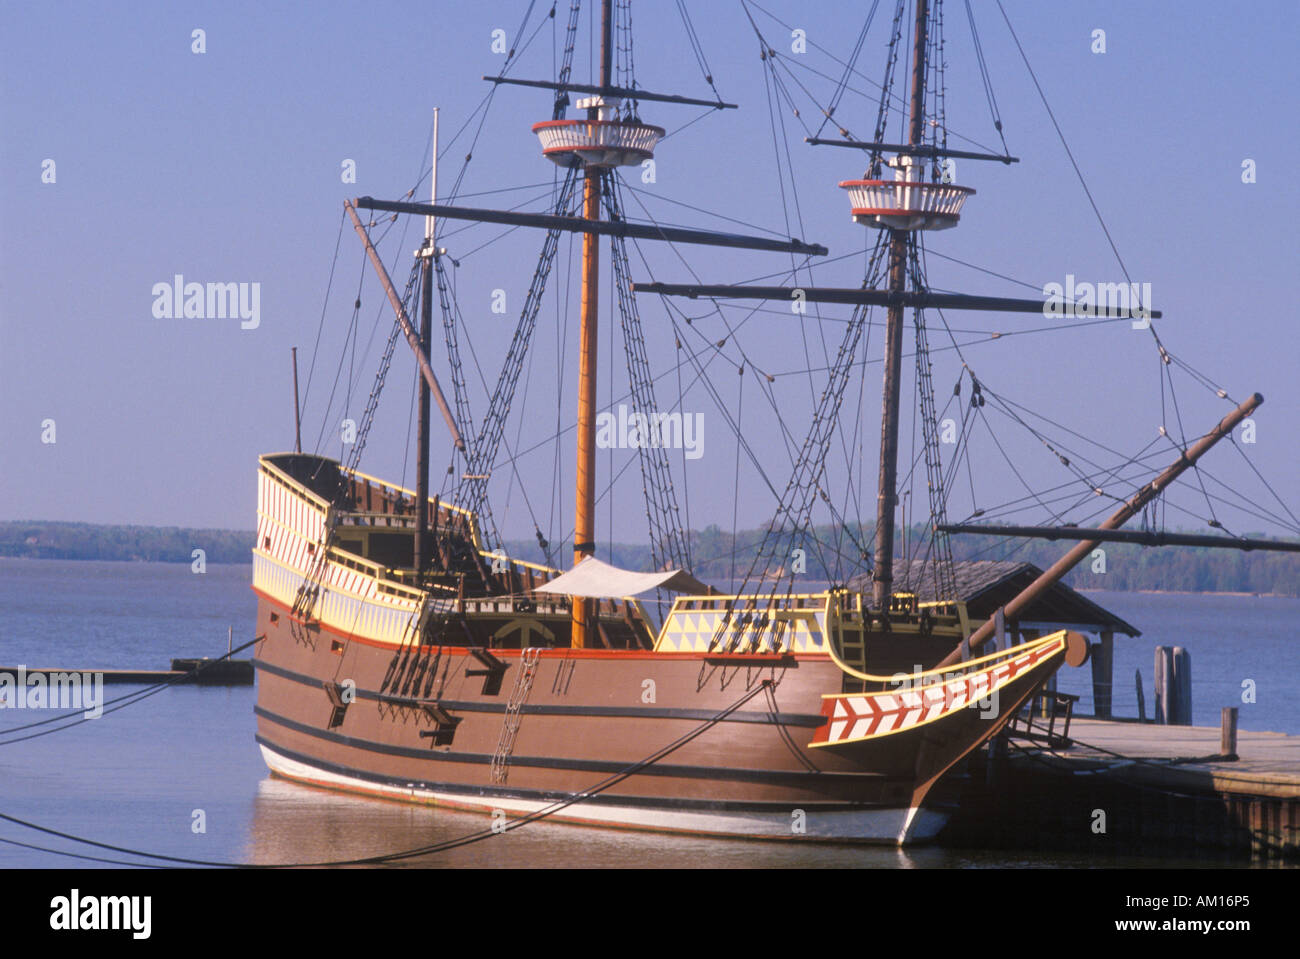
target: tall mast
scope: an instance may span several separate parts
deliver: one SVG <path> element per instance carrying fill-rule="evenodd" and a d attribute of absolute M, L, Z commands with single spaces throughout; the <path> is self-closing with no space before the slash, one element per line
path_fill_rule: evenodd
<path fill-rule="evenodd" d="M 902 361 L 904 306 L 900 304 L 889 307 L 887 321 L 880 457 L 873 584 L 873 603 L 876 609 L 887 610 L 892 595 L 894 548 L 894 513 L 897 503 L 897 473 L 900 376 Z M 928 0 L 916 0 L 916 9 L 908 147 L 922 146 L 924 133 L 925 91 Z M 889 256 L 889 290 L 893 295 L 907 292 L 908 230 L 891 229 Z M 912 168 L 905 165 L 901 168 L 908 177 Z"/>
<path fill-rule="evenodd" d="M 428 514 L 430 459 L 430 389 L 424 378 L 420 377 L 418 406 L 416 500 L 417 519 L 414 543 L 414 566 L 417 572 L 422 571 L 428 563 L 432 545 L 429 541 L 429 518 Z M 429 214 L 425 219 L 425 237 L 423 245 L 416 255 L 422 258 L 421 271 L 421 321 L 419 339 L 419 349 L 427 363 L 431 349 L 432 293 L 434 258 L 437 254 L 434 237 L 435 217 Z M 434 109 L 431 186 L 431 203 L 437 203 L 438 108 Z"/>
<path fill-rule="evenodd" d="M 583 256 L 579 353 L 574 565 L 595 551 L 594 509 L 595 493 L 595 419 L 597 376 L 597 304 L 599 281 L 598 234 L 588 232 L 583 234 Z M 601 0 L 600 87 L 610 87 L 612 15 L 612 0 Z M 584 171 L 584 219 L 600 220 L 601 183 L 603 168 L 589 163 Z M 572 604 L 572 647 L 586 647 L 591 602 L 576 597 Z M 595 121 L 601 117 L 601 106 L 595 105 L 588 108 L 588 120 Z"/>
<path fill-rule="evenodd" d="M 664 129 L 631 116 L 619 117 L 619 107 L 624 98 L 731 110 L 735 104 L 642 90 L 630 78 L 627 86 L 614 86 L 614 0 L 601 0 L 600 85 L 569 82 L 569 61 L 556 81 L 484 76 L 486 81 L 552 89 L 558 93 L 556 115 L 531 127 L 541 143 L 543 155 L 566 170 L 582 166 L 583 202 L 582 216 L 569 215 L 571 188 L 576 189 L 576 178 L 565 189 L 551 214 L 534 214 L 427 203 L 381 201 L 362 196 L 344 205 L 389 298 L 408 341 L 415 353 L 432 398 L 437 402 L 458 449 L 466 448 L 427 358 L 427 338 L 424 347 L 356 211 L 360 209 L 426 216 L 426 243 L 419 255 L 436 257 L 445 252 L 432 245 L 432 217 L 543 228 L 549 233 L 539 266 L 540 283 L 524 307 L 535 316 L 558 234 L 577 231 L 584 234 L 580 317 L 575 497 L 574 564 L 594 553 L 596 364 L 598 336 L 599 236 L 607 236 L 826 256 L 826 247 L 803 241 L 651 225 L 603 219 L 600 206 L 611 181 L 604 172 L 611 167 L 640 165 L 653 157 L 656 144 L 666 135 Z M 518 373 L 505 369 L 499 382 L 474 458 L 490 470 Z M 592 604 L 579 597 L 573 598 L 573 646 L 581 647 L 598 638 L 592 631 Z M 587 115 L 581 119 L 563 117 L 569 91 L 592 94 L 574 104 Z M 438 554 L 423 535 L 420 540 L 421 560 Z M 424 302 L 431 302 L 430 272 L 422 273 Z M 521 318 L 521 329 L 532 327 L 527 315 Z M 519 356 L 528 348 L 526 335 Z M 425 270 L 437 268 L 436 258 Z"/>

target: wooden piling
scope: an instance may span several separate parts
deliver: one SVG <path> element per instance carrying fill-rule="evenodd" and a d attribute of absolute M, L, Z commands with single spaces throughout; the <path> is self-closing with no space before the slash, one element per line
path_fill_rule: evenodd
<path fill-rule="evenodd" d="M 1190 653 L 1183 647 L 1175 646 L 1172 651 L 1171 662 L 1172 669 L 1171 682 L 1170 725 L 1192 726 L 1192 695 Z"/>
<path fill-rule="evenodd" d="M 1154 716 L 1156 724 L 1171 725 L 1171 699 L 1173 692 L 1172 648 L 1165 646 L 1156 646 L 1154 657 Z"/>
<path fill-rule="evenodd" d="M 1091 663 L 1094 707 L 1094 715 L 1098 718 L 1111 719 L 1112 711 L 1113 662 L 1113 631 L 1102 631 L 1100 643 L 1093 645 L 1091 652 Z"/>
<path fill-rule="evenodd" d="M 1220 752 L 1222 756 L 1237 757 L 1237 731 L 1238 711 L 1237 707 L 1223 707 L 1221 714 L 1221 739 Z"/>

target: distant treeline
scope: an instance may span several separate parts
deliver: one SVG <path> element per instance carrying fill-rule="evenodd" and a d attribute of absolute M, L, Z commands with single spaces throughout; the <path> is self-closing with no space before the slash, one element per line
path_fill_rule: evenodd
<path fill-rule="evenodd" d="M 192 563 L 194 548 L 204 549 L 206 563 L 250 563 L 255 532 L 171 527 L 129 526 L 41 521 L 28 522 L 2 521 L 0 525 L 0 556 L 43 559 L 183 562 Z"/>
<path fill-rule="evenodd" d="M 1180 547 L 1149 548 L 1133 544 L 1104 543 L 1104 572 L 1099 558 L 1084 560 L 1064 581 L 1075 588 L 1128 591 L 1155 590 L 1186 592 L 1240 592 L 1300 596 L 1300 553 L 1270 552 Z M 800 575 L 811 581 L 842 582 L 868 568 L 859 548 L 871 543 L 873 528 L 870 524 L 847 531 L 818 526 L 815 537 L 797 543 L 789 536 L 784 537 L 777 553 L 789 566 L 796 548 L 803 548 L 806 568 Z M 764 534 L 761 529 L 738 532 L 733 556 L 733 536 L 715 525 L 690 533 L 693 573 L 704 581 L 723 585 L 734 575 L 743 578 Z M 954 560 L 979 559 L 1024 561 L 1046 569 L 1073 545 L 1065 541 L 1007 540 L 968 535 L 951 538 Z M 640 570 L 651 569 L 650 551 L 645 545 L 599 544 L 601 558 L 621 567 Z M 545 562 L 536 542 L 521 540 L 506 544 L 509 555 L 537 562 Z M 925 530 L 915 526 L 908 533 L 909 548 L 914 557 L 925 547 Z M 568 565 L 555 549 L 551 550 L 558 565 Z M 1267 538 L 1257 532 L 1252 538 Z"/>
<path fill-rule="evenodd" d="M 1065 578 L 1070 586 L 1087 589 L 1265 593 L 1300 597 L 1300 554 L 1183 547 L 1146 548 L 1132 544 L 1104 543 L 1104 572 L 1093 572 L 1099 562 L 1089 558 Z M 53 559 L 191 562 L 193 548 L 203 548 L 208 563 L 249 563 L 255 536 L 254 532 L 168 527 L 94 525 L 86 523 L 0 521 L 0 556 Z M 797 543 L 787 535 L 778 552 L 789 565 L 797 548 L 804 549 L 802 576 L 810 581 L 843 581 L 865 569 L 857 544 L 869 544 L 872 530 L 869 525 L 850 532 L 819 526 L 814 537 Z M 735 538 L 734 560 L 732 536 L 715 525 L 690 533 L 695 575 L 721 587 L 734 575 L 743 576 L 764 532 L 760 529 L 741 531 Z M 955 536 L 952 540 L 954 559 L 1006 559 L 1029 562 L 1046 569 L 1070 547 L 1065 541 L 1008 541 L 972 536 Z M 599 556 L 619 567 L 640 570 L 651 569 L 650 550 L 643 544 L 600 544 Z M 543 563 L 548 561 L 535 540 L 508 541 L 504 548 L 511 557 Z M 551 564 L 566 567 L 571 563 L 567 549 L 551 546 Z M 909 530 L 909 544 L 925 544 L 922 528 Z"/>

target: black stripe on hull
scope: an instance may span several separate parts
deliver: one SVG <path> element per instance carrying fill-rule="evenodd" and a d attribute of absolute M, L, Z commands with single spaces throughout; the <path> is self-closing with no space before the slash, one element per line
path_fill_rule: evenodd
<path fill-rule="evenodd" d="M 825 784 L 835 780 L 846 782 L 870 782 L 874 785 L 891 781 L 889 776 L 868 772 L 843 773 L 823 772 L 775 771 L 723 767 L 674 765 L 660 762 L 638 769 L 635 775 L 806 786 L 813 783 Z M 255 714 L 268 722 L 307 736 L 359 750 L 431 762 L 447 762 L 490 766 L 493 758 L 491 754 L 456 752 L 402 746 L 353 737 L 326 730 L 279 715 L 261 706 L 255 706 Z M 509 761 L 511 768 L 522 767 L 613 774 L 627 770 L 631 764 L 617 761 L 566 759 L 512 755 Z M 325 760 L 299 759 L 306 763 L 325 766 Z M 894 778 L 893 782 L 910 784 L 910 780 Z"/>
<path fill-rule="evenodd" d="M 471 798 L 496 798 L 546 802 L 556 802 L 573 798 L 574 793 L 455 783 L 430 782 L 419 780 L 399 779 L 306 755 L 281 746 L 261 733 L 254 737 L 259 744 L 286 758 L 321 771 L 395 789 L 446 793 Z M 755 802 L 597 794 L 582 799 L 583 803 L 644 808 L 722 813 L 757 813 L 788 812 L 789 802 Z M 881 805 L 866 802 L 847 803 L 837 802 L 802 802 L 812 812 L 824 813 L 861 810 L 901 808 L 895 804 Z"/>
<path fill-rule="evenodd" d="M 718 712 L 708 710 L 659 707 L 623 707 L 536 705 L 524 704 L 519 710 L 520 714 L 593 717 L 620 717 L 693 720 L 703 722 L 713 719 Z M 807 728 L 816 728 L 826 724 L 828 718 L 819 714 L 754 712 L 736 711 L 719 722 L 750 723 Z M 323 688 L 323 682 L 309 675 L 287 669 L 260 659 L 254 659 L 255 667 L 282 678 L 314 688 Z M 452 711 L 503 713 L 507 710 L 504 702 L 495 703 L 439 699 L 437 704 Z M 417 708 L 429 701 L 394 696 L 367 689 L 356 688 L 354 698 L 378 701 L 388 705 Z"/>

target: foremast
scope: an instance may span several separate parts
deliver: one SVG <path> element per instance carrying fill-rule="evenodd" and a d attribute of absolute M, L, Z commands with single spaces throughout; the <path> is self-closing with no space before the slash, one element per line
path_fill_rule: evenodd
<path fill-rule="evenodd" d="M 873 604 L 877 610 L 888 610 L 892 595 L 894 540 L 894 514 L 897 507 L 897 467 L 904 315 L 905 307 L 900 303 L 888 307 L 883 387 L 882 414 L 873 582 Z M 917 0 L 914 41 L 908 146 L 913 148 L 922 145 L 924 133 L 928 0 Z M 910 230 L 889 227 L 889 292 L 899 296 L 907 291 L 907 268 L 912 240 Z M 911 163 L 901 166 L 906 175 Z"/>
<path fill-rule="evenodd" d="M 914 231 L 946 229 L 957 224 L 965 199 L 975 191 L 951 183 L 946 163 L 942 179 L 938 176 L 939 162 L 954 157 L 1011 164 L 1019 160 L 1008 153 L 994 154 L 948 149 L 946 141 L 924 142 L 929 126 L 943 127 L 942 80 L 936 86 L 940 105 L 935 125 L 927 120 L 925 100 L 928 60 L 941 72 L 942 54 L 929 57 L 931 11 L 943 0 L 916 0 L 907 143 L 884 143 L 890 72 L 882 89 L 881 112 L 873 142 L 806 137 L 807 142 L 871 151 L 872 165 L 863 179 L 844 181 L 839 185 L 849 191 L 853 220 L 887 232 L 888 276 L 886 288 L 873 288 L 871 269 L 861 289 L 837 288 L 645 283 L 632 285 L 635 292 L 677 296 L 788 301 L 793 297 L 808 303 L 833 303 L 887 307 L 877 508 L 871 602 L 887 624 L 893 607 L 894 513 L 898 505 L 897 472 L 904 311 L 909 308 L 1041 313 L 1045 301 L 930 292 L 917 265 L 918 249 Z M 1102 525 L 1103 532 L 1119 528 L 1261 402 L 1256 393 Z M 1097 543 L 1081 534 L 1081 543 L 1006 607 L 1007 615 L 1020 610 L 1060 579 Z M 955 649 L 943 665 L 964 659 L 994 634 L 991 619 Z M 1160 317 L 1160 312 L 1141 305 L 1097 310 L 1097 317 L 1148 320 Z M 926 380 L 922 365 L 927 362 L 922 323 L 917 317 L 918 378 Z M 885 162 L 894 169 L 894 181 L 880 180 L 880 157 L 885 150 L 898 154 Z M 934 535 L 946 536 L 953 527 L 936 514 Z M 815 439 L 822 411 L 817 410 L 809 440 Z M 791 513 L 783 501 L 777 518 Z M 806 474 L 820 476 L 820 462 Z M 936 166 L 925 176 L 926 160 Z M 896 33 L 890 47 L 900 42 L 901 31 Z M 835 417 L 837 400 L 828 406 Z M 766 539 L 758 560 L 765 558 Z M 849 325 L 861 320 L 857 312 Z"/>

